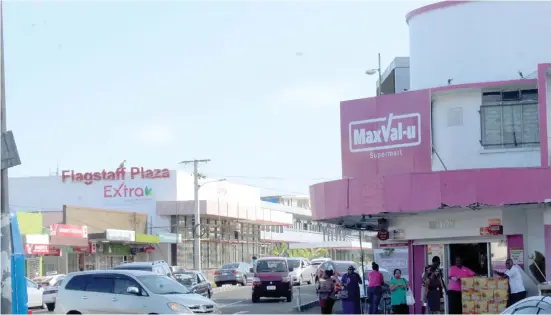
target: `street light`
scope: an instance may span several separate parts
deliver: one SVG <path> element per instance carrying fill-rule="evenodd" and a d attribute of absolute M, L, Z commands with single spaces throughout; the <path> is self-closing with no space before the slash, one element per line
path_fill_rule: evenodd
<path fill-rule="evenodd" d="M 381 55 L 379 52 L 378 57 L 378 68 L 372 69 L 370 69 L 366 71 L 365 72 L 366 75 L 374 75 L 378 73 L 379 79 L 379 83 L 377 89 L 377 94 L 378 96 L 382 95 L 381 88 L 382 82 L 381 63 Z"/>

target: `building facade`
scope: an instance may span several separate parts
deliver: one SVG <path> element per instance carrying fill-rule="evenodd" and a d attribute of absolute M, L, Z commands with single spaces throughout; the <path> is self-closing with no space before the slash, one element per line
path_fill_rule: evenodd
<path fill-rule="evenodd" d="M 541 38 L 541 29 L 551 25 L 545 14 L 551 11 L 551 2 L 501 2 L 445 1 L 420 8 L 408 14 L 406 18 L 410 30 L 409 91 L 341 103 L 342 179 L 310 186 L 313 219 L 345 226 L 380 230 L 380 247 L 400 247 L 408 252 L 408 270 L 413 274 L 421 274 L 426 263 L 436 256 L 442 257 L 445 273 L 455 257 L 462 256 L 480 274 L 492 275 L 493 270 L 503 268 L 504 259 L 510 258 L 539 281 L 546 278 L 532 265 L 541 256 L 551 257 L 551 178 L 549 165 L 551 73 L 550 43 Z M 495 48 L 506 42 L 505 38 L 521 38 L 531 45 L 508 45 L 504 51 Z M 417 300 L 421 295 L 421 280 L 413 277 L 411 281 Z M 546 260 L 547 273 L 551 273 L 551 259 Z M 414 311 L 421 312 L 419 300 Z M 527 23 L 512 23 L 516 19 Z"/>

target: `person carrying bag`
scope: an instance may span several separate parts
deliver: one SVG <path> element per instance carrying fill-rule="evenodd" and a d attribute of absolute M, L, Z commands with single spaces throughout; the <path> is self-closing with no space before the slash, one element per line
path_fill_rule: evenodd
<path fill-rule="evenodd" d="M 318 285 L 316 292 L 318 294 L 320 306 L 323 314 L 332 314 L 332 310 L 335 302 L 336 286 L 335 282 L 332 278 L 332 273 L 330 270 L 326 270 L 323 278 L 319 280 Z"/>

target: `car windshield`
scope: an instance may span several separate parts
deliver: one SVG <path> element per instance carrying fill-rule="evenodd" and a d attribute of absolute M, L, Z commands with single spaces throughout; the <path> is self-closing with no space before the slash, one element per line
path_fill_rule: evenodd
<path fill-rule="evenodd" d="M 300 260 L 288 260 L 289 267 L 294 268 L 299 268 L 300 266 Z"/>
<path fill-rule="evenodd" d="M 168 294 L 186 294 L 191 292 L 188 289 L 176 281 L 168 277 L 161 275 L 148 275 L 146 276 L 138 276 L 138 278 L 144 285 L 148 289 L 155 294 L 161 294 L 159 295 Z"/>
<path fill-rule="evenodd" d="M 222 266 L 221 269 L 237 269 L 239 268 L 239 264 L 226 264 Z"/>
<path fill-rule="evenodd" d="M 336 271 L 339 273 L 346 273 L 348 271 L 348 267 L 351 265 L 355 267 L 356 269 L 358 268 L 356 264 L 354 263 L 336 263 Z"/>
<path fill-rule="evenodd" d="M 177 281 L 185 285 L 190 285 L 194 283 L 195 281 L 195 274 L 193 273 L 175 273 L 174 276 Z"/>
<path fill-rule="evenodd" d="M 282 260 L 260 260 L 262 261 L 258 261 L 256 271 L 259 272 L 287 272 L 288 270 L 284 261 Z"/>

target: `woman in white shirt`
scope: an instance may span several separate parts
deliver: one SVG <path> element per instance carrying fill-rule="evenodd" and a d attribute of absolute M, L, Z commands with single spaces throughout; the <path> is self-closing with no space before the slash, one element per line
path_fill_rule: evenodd
<path fill-rule="evenodd" d="M 509 295 L 507 306 L 508 307 L 526 298 L 527 294 L 525 289 L 521 272 L 519 266 L 513 264 L 513 260 L 507 258 L 506 263 L 507 270 L 504 273 L 495 271 L 495 273 L 501 276 L 509 279 L 510 294 Z"/>

